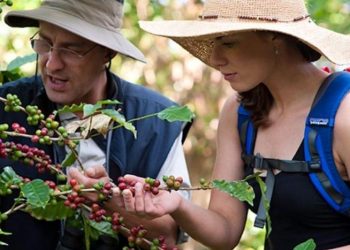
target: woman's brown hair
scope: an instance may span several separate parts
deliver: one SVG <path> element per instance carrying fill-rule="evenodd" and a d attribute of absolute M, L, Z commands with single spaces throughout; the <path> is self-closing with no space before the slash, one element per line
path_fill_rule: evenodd
<path fill-rule="evenodd" d="M 254 88 L 248 91 L 239 93 L 239 100 L 243 106 L 247 111 L 251 112 L 251 118 L 253 123 L 256 128 L 260 126 L 267 126 L 269 122 L 267 118 L 268 113 L 269 113 L 274 101 L 272 96 L 270 92 L 266 86 L 262 83 Z M 303 43 L 299 41 L 294 38 L 290 38 L 293 39 L 296 46 L 307 62 L 311 62 L 316 61 L 321 57 L 321 54 Z"/>

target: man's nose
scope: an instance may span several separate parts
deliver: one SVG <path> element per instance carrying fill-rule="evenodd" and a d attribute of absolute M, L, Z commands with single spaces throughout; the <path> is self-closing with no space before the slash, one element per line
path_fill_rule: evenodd
<path fill-rule="evenodd" d="M 60 56 L 59 50 L 58 50 L 53 47 L 51 47 L 49 51 L 47 56 L 46 67 L 51 71 L 52 71 L 63 68 L 64 64 L 64 63 L 61 57 Z"/>

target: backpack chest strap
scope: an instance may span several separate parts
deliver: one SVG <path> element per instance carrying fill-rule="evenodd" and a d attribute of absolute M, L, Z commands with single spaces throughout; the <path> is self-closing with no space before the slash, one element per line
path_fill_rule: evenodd
<path fill-rule="evenodd" d="M 259 153 L 255 155 L 251 155 L 243 153 L 242 158 L 246 166 L 260 170 L 276 169 L 285 172 L 293 173 L 298 172 L 304 173 L 317 172 L 321 170 L 320 166 L 320 162 L 318 158 L 315 158 L 310 161 L 283 160 L 270 158 L 266 158 L 262 157 Z"/>
<path fill-rule="evenodd" d="M 266 170 L 267 172 L 265 183 L 266 187 L 266 193 L 262 194 L 254 224 L 255 227 L 263 228 L 266 222 L 267 216 L 267 212 L 269 208 L 265 206 L 269 206 L 271 200 L 275 182 L 275 176 L 272 170 L 276 169 L 285 172 L 294 173 L 298 172 L 305 173 L 316 172 L 321 170 L 319 160 L 312 162 L 289 160 L 282 160 L 262 157 L 259 153 L 255 155 L 249 155 L 242 152 L 242 158 L 246 166 L 253 168 L 257 170 Z"/>

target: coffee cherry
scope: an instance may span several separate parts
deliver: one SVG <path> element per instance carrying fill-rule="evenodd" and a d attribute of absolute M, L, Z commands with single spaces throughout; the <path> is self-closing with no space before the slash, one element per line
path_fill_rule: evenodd
<path fill-rule="evenodd" d="M 9 93 L 9 94 L 6 95 L 6 101 L 4 109 L 7 112 L 14 111 L 12 112 L 17 112 L 21 110 L 20 108 L 21 102 L 17 95 L 13 95 Z"/>
<path fill-rule="evenodd" d="M 161 183 L 157 178 L 154 182 L 153 187 L 159 187 Z"/>
<path fill-rule="evenodd" d="M 61 174 L 57 175 L 57 180 L 61 182 L 68 180 L 67 179 L 67 178 L 64 174 Z"/>
<path fill-rule="evenodd" d="M 8 219 L 8 215 L 4 213 L 1 213 L 0 216 L 0 222 L 3 221 L 7 220 Z"/>
<path fill-rule="evenodd" d="M 152 187 L 151 191 L 153 195 L 155 195 L 159 194 L 159 188 L 157 187 Z"/>
<path fill-rule="evenodd" d="M 106 210 L 102 209 L 99 204 L 95 203 L 94 202 L 91 206 L 91 211 L 89 215 L 89 219 L 93 220 L 97 222 L 99 222 L 103 220 L 103 218 L 106 214 L 107 213 Z"/>
<path fill-rule="evenodd" d="M 174 181 L 173 186 L 174 190 L 179 190 L 181 186 L 181 183 L 178 181 Z"/>
<path fill-rule="evenodd" d="M 77 180 L 75 179 L 71 179 L 69 182 L 69 183 L 71 186 L 72 187 L 73 187 L 78 184 Z"/>
<path fill-rule="evenodd" d="M 168 178 L 166 182 L 166 184 L 168 188 L 172 188 L 174 185 L 174 181 L 172 179 Z"/>
<path fill-rule="evenodd" d="M 118 188 L 122 191 L 128 188 L 126 183 L 122 182 L 118 184 Z"/>
<path fill-rule="evenodd" d="M 21 126 L 17 123 L 12 123 L 12 125 L 11 126 L 14 131 L 15 131 Z"/>
<path fill-rule="evenodd" d="M 144 191 L 148 192 L 151 191 L 151 185 L 149 183 L 145 183 L 143 187 Z"/>

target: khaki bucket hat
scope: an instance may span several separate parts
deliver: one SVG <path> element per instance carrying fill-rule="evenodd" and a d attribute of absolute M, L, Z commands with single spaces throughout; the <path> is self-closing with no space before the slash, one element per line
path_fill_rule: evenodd
<path fill-rule="evenodd" d="M 121 34 L 121 30 L 123 14 L 123 0 L 45 0 L 39 8 L 31 10 L 15 11 L 10 11 L 5 17 L 5 21 L 9 26 L 16 27 L 39 27 L 39 21 L 44 21 L 53 24 L 93 42 L 132 58 L 140 61 L 145 62 L 145 58 L 141 51 L 138 49 Z"/>
<path fill-rule="evenodd" d="M 333 63 L 341 65 L 350 63 L 350 36 L 334 32 L 316 25 L 311 19 L 303 0 L 206 0 L 204 4 L 204 9 L 198 20 L 160 21 L 140 21 L 141 28 L 148 32 L 153 34 L 170 38 L 176 42 L 192 54 L 210 66 L 210 57 L 214 38 L 238 32 L 251 31 L 269 31 L 278 32 L 292 36 L 324 56 Z"/>

